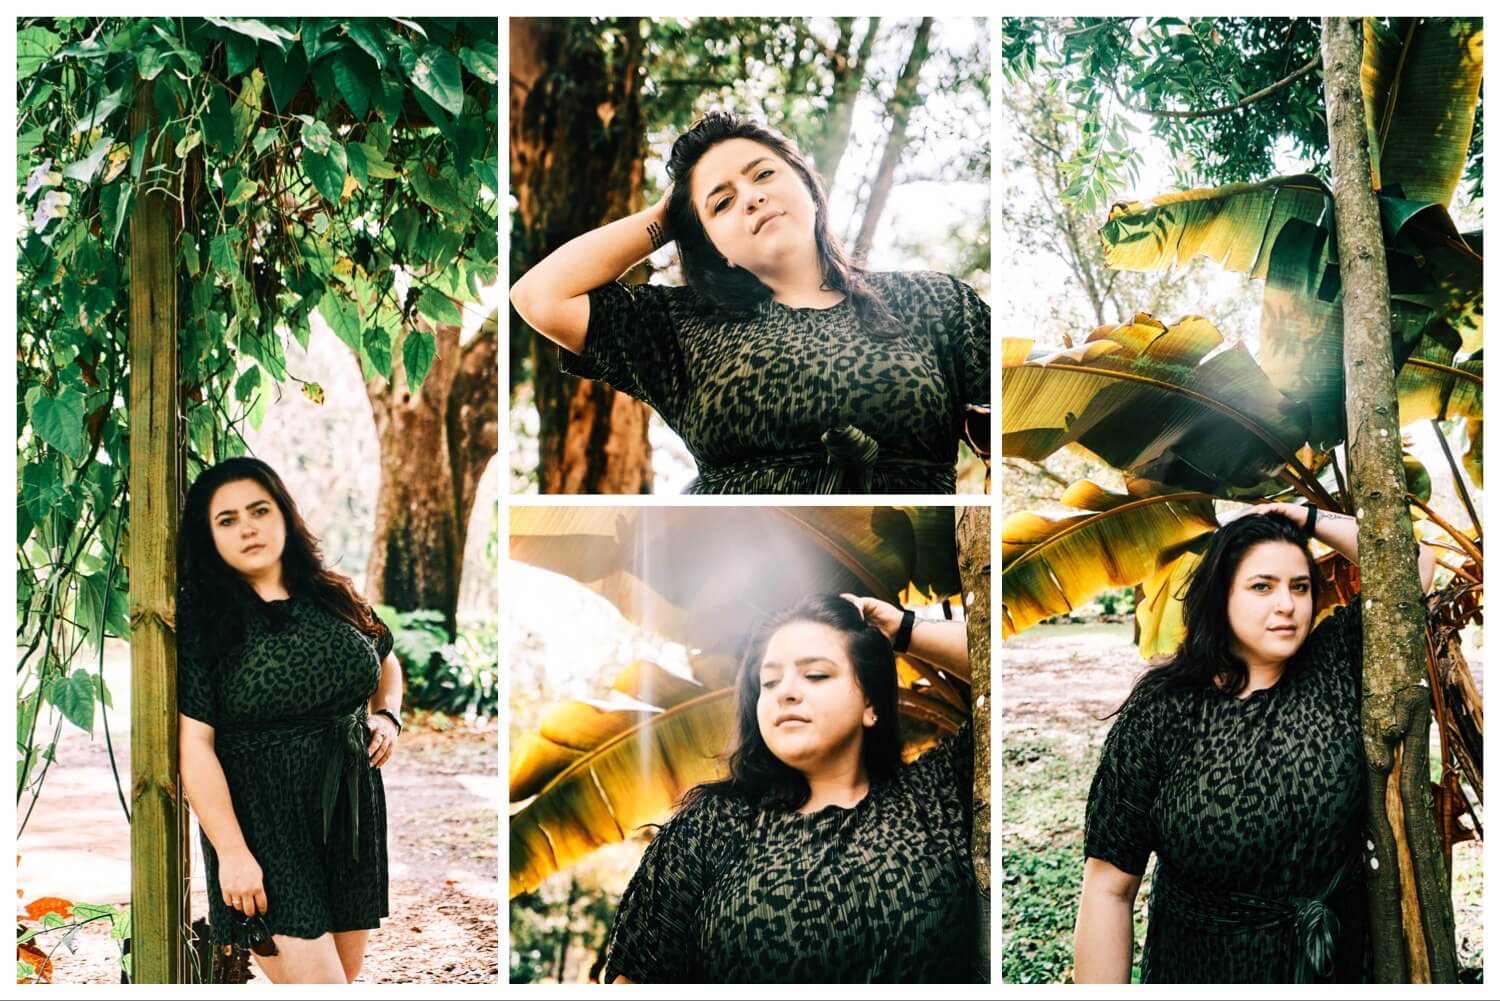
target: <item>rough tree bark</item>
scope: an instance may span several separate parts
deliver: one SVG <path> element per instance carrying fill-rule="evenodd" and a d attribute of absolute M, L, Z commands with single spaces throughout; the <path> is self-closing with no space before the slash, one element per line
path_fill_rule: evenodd
<path fill-rule="evenodd" d="M 1359 520 L 1360 598 L 1364 603 L 1363 727 L 1369 785 L 1367 882 L 1377 981 L 1386 982 L 1456 982 L 1457 964 L 1450 890 L 1429 789 L 1428 750 L 1430 698 L 1425 669 L 1425 614 L 1403 472 L 1391 340 L 1388 276 L 1377 202 L 1374 194 L 1360 80 L 1363 32 L 1361 19 L 1323 18 L 1324 80 L 1342 290 L 1350 487 Z"/>
<path fill-rule="evenodd" d="M 394 353 L 391 379 L 376 376 L 366 382 L 380 449 L 381 476 L 376 505 L 376 529 L 367 570 L 367 598 L 402 610 L 431 609 L 443 612 L 449 635 L 456 635 L 456 614 L 467 528 L 479 480 L 498 447 L 497 322 L 491 320 L 468 342 L 461 345 L 458 326 L 440 326 L 434 331 L 438 354 L 419 391 L 409 391 L 399 351 Z"/>
<path fill-rule="evenodd" d="M 641 97 L 643 45 L 638 17 L 620 19 L 612 53 L 603 52 L 599 27 L 565 20 L 513 18 L 510 37 L 511 189 L 517 203 L 512 232 L 510 271 L 514 279 L 570 238 L 643 208 L 645 129 Z M 599 383 L 566 376 L 558 369 L 556 348 L 529 329 L 512 310 L 512 352 L 512 373 L 529 358 L 540 428 L 538 484 L 542 493 L 650 493 L 652 485 L 651 452 L 648 437 L 649 408 Z"/>
<path fill-rule="evenodd" d="M 891 126 L 884 152 L 871 190 L 853 252 L 855 259 L 862 262 L 867 256 L 894 182 L 894 175 L 906 143 L 906 133 L 911 109 L 916 101 L 916 90 L 921 68 L 926 61 L 933 18 L 923 18 L 918 27 L 909 53 L 887 108 Z"/>
<path fill-rule="evenodd" d="M 971 850 L 980 892 L 979 960 L 981 970 L 988 972 L 990 964 L 991 868 L 990 864 L 991 830 L 990 788 L 991 736 L 990 658 L 991 650 L 991 510 L 986 505 L 958 509 L 956 540 L 970 658 L 975 767 L 973 792 L 974 802 Z"/>

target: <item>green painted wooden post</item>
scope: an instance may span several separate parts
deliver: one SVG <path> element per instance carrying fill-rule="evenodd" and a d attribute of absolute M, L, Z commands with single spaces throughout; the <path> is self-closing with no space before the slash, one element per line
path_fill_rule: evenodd
<path fill-rule="evenodd" d="M 130 449 L 129 492 L 131 646 L 132 892 L 131 972 L 134 983 L 177 983 L 187 979 L 183 929 L 189 858 L 184 851 L 185 807 L 178 786 L 175 622 L 175 552 L 181 484 L 179 451 L 176 247 L 179 231 L 177 211 L 169 196 L 149 189 L 163 180 L 150 169 L 156 157 L 171 157 L 170 147 L 156 151 L 148 140 L 130 224 L 130 377 L 129 381 Z M 153 132 L 152 87 L 147 82 L 139 89 L 130 117 L 131 137 Z"/>

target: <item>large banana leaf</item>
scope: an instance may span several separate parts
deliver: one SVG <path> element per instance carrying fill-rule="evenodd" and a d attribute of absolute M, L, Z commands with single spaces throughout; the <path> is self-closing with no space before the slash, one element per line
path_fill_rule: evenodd
<path fill-rule="evenodd" d="M 1375 188 L 1383 191 L 1398 183 L 1409 198 L 1448 205 L 1464 173 L 1483 73 L 1483 31 L 1481 18 L 1397 18 L 1388 26 L 1366 17 L 1362 84 Z"/>
<path fill-rule="evenodd" d="M 538 791 L 537 796 L 510 817 L 510 891 L 512 896 L 536 888 L 548 875 L 573 864 L 603 845 L 622 841 L 637 828 L 667 818 L 682 794 L 694 785 L 721 777 L 724 769 L 719 757 L 729 745 L 733 731 L 734 692 L 725 688 L 688 701 L 625 730 L 579 758 Z"/>
<path fill-rule="evenodd" d="M 627 619 L 664 637 L 707 652 L 737 655 L 749 627 L 766 614 L 792 604 L 811 592 L 857 592 L 909 604 L 939 599 L 958 592 L 952 507 L 636 507 L 523 507 L 511 514 L 511 557 L 570 577 L 611 601 Z"/>
<path fill-rule="evenodd" d="M 1053 615 L 1069 612 L 1106 588 L 1136 585 L 1156 572 L 1161 554 L 1216 529 L 1212 497 L 1196 492 L 1154 492 L 1160 488 L 1132 481 L 1129 495 L 1112 494 L 1087 481 L 1079 481 L 1065 493 L 1062 503 L 1087 510 L 1084 514 L 1054 518 L 1024 511 L 1007 516 L 1002 526 L 1002 625 L 1005 638 Z"/>
<path fill-rule="evenodd" d="M 1396 385 L 1399 408 L 1399 421 L 1403 426 L 1419 420 L 1465 418 L 1482 419 L 1483 369 L 1482 351 L 1455 364 L 1453 342 L 1426 335 L 1399 374 Z"/>
<path fill-rule="evenodd" d="M 1008 338 L 1002 354 L 1007 361 L 1026 359 L 1002 370 L 1002 454 L 1039 461 L 1068 444 L 1077 444 L 1130 475 L 1190 490 L 1230 496 L 1245 493 L 1263 497 L 1269 481 L 1285 465 L 1301 470 L 1296 453 L 1306 440 L 1303 412 L 1289 403 L 1271 384 L 1242 344 L 1202 359 L 1222 342 L 1219 333 L 1205 320 L 1191 316 L 1170 328 L 1142 314 L 1126 328 L 1103 328 L 1081 347 L 1052 356 L 1029 357 Z"/>

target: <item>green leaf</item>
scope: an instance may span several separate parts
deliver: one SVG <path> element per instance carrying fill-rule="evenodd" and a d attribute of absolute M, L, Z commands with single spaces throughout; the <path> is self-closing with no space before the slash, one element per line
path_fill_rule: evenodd
<path fill-rule="evenodd" d="M 59 480 L 58 463 L 56 459 L 49 461 L 31 462 L 24 468 L 21 478 L 21 499 L 34 523 L 44 524 L 49 515 L 59 504 L 65 492 L 65 487 Z"/>
<path fill-rule="evenodd" d="M 359 143 L 349 143 L 345 148 L 349 171 L 361 188 L 367 189 L 369 185 L 369 168 L 364 145 Z"/>
<path fill-rule="evenodd" d="M 257 365 L 252 365 L 237 377 L 234 388 L 235 399 L 242 403 L 250 401 L 260 387 L 262 380 L 261 369 Z"/>
<path fill-rule="evenodd" d="M 244 18 L 225 18 L 209 17 L 205 19 L 215 25 L 236 32 L 254 40 L 267 42 L 284 52 L 288 43 L 294 39 L 295 35 L 285 29 L 268 25 L 259 20 Z"/>
<path fill-rule="evenodd" d="M 407 69 L 408 77 L 414 86 L 446 111 L 455 116 L 461 114 L 463 109 L 463 96 L 460 61 L 452 53 L 436 45 L 429 45 L 423 49 Z"/>
<path fill-rule="evenodd" d="M 236 147 L 243 145 L 261 116 L 263 97 L 266 81 L 265 75 L 258 67 L 243 79 L 240 92 L 234 103 L 232 113 L 235 126 Z"/>
<path fill-rule="evenodd" d="M 257 155 L 263 154 L 267 148 L 281 140 L 281 135 L 278 129 L 271 127 L 263 127 L 257 133 L 252 143 L 252 148 Z"/>
<path fill-rule="evenodd" d="M 110 93 L 101 98 L 91 111 L 78 120 L 73 127 L 73 133 L 84 133 L 96 127 L 102 127 L 108 119 L 123 107 L 126 92 L 122 89 Z"/>
<path fill-rule="evenodd" d="M 341 144 L 334 143 L 326 156 L 309 149 L 304 151 L 302 159 L 304 168 L 317 189 L 332 205 L 337 206 L 342 200 L 344 181 L 348 173 L 345 149 Z"/>
<path fill-rule="evenodd" d="M 243 239 L 243 232 L 237 227 L 213 238 L 210 245 L 210 262 L 226 282 L 242 272 L 237 248 Z"/>
<path fill-rule="evenodd" d="M 402 176 L 392 165 L 388 163 L 378 147 L 368 143 L 350 143 L 351 148 L 358 145 L 367 165 L 368 177 L 376 179 L 394 179 Z"/>
<path fill-rule="evenodd" d="M 92 734 L 95 711 L 96 688 L 93 676 L 83 670 L 77 670 L 65 676 L 56 679 L 47 687 L 46 700 L 60 711 L 63 717 L 83 731 Z"/>
<path fill-rule="evenodd" d="M 237 147 L 236 120 L 231 111 L 230 100 L 224 88 L 216 87 L 211 88 L 207 105 L 202 115 L 201 122 L 205 140 L 214 150 L 225 153 L 233 153 Z"/>
<path fill-rule="evenodd" d="M 389 31 L 380 24 L 378 19 L 362 18 L 349 19 L 345 27 L 346 33 L 350 39 L 376 62 L 377 68 L 383 71 L 387 63 Z"/>
<path fill-rule="evenodd" d="M 241 177 L 237 180 L 233 189 L 228 194 L 225 205 L 232 206 L 239 205 L 250 200 L 259 189 L 259 184 L 255 180 Z"/>
<path fill-rule="evenodd" d="M 307 64 L 301 46 L 294 46 L 286 53 L 273 49 L 266 52 L 262 63 L 271 91 L 272 98 L 278 111 L 285 113 L 290 103 L 302 86 L 307 74 Z"/>
<path fill-rule="evenodd" d="M 364 357 L 368 359 L 371 367 L 383 378 L 389 379 L 392 371 L 392 348 L 390 335 L 383 328 L 373 327 L 366 330 L 364 336 Z"/>
<path fill-rule="evenodd" d="M 47 444 L 68 457 L 81 460 L 86 455 L 86 444 L 83 425 L 84 413 L 84 400 L 82 395 L 71 389 L 62 388 L 56 397 L 42 396 L 36 402 L 31 411 L 31 423 L 34 430 Z"/>
<path fill-rule="evenodd" d="M 18 32 L 16 36 L 17 83 L 26 80 L 40 69 L 58 49 L 61 43 L 60 37 L 43 27 L 31 27 Z"/>
<path fill-rule="evenodd" d="M 493 85 L 498 83 L 498 49 L 495 42 L 486 39 L 475 42 L 472 47 L 462 48 L 459 53 L 459 58 L 465 68 L 485 83 Z"/>
<path fill-rule="evenodd" d="M 408 330 L 403 340 L 402 355 L 408 389 L 413 392 L 419 389 L 436 357 L 436 342 L 432 334 L 417 330 Z"/>
<path fill-rule="evenodd" d="M 320 154 L 328 154 L 334 143 L 333 133 L 327 124 L 319 120 L 304 118 L 304 124 L 301 134 L 301 139 L 307 149 Z"/>
<path fill-rule="evenodd" d="M 233 78 L 240 75 L 256 62 L 257 46 L 256 41 L 241 34 L 231 34 L 226 40 L 226 65 L 228 77 Z"/>
<path fill-rule="evenodd" d="M 192 150 L 202 142 L 202 132 L 195 130 L 191 130 L 176 145 L 174 153 L 179 159 L 186 158 Z"/>
<path fill-rule="evenodd" d="M 64 176 L 87 185 L 91 183 L 98 172 L 114 142 L 113 137 L 105 136 L 97 141 L 84 158 L 71 164 L 63 170 Z"/>
<path fill-rule="evenodd" d="M 349 300 L 331 290 L 320 300 L 318 308 L 319 312 L 337 336 L 356 353 L 361 350 L 362 336 L 362 328 L 357 306 Z"/>
<path fill-rule="evenodd" d="M 447 295 L 427 287 L 422 291 L 417 303 L 417 310 L 436 324 L 457 326 L 462 324 L 462 312 Z"/>
<path fill-rule="evenodd" d="M 137 67 L 140 78 L 147 81 L 152 80 L 166 67 L 166 54 L 154 46 L 146 46 L 137 53 Z"/>
<path fill-rule="evenodd" d="M 372 94 L 379 85 L 378 72 L 371 65 L 367 58 L 354 49 L 346 49 L 336 54 L 332 62 L 332 72 L 338 88 L 346 104 L 356 119 L 363 119 L 369 111 Z"/>
<path fill-rule="evenodd" d="M 470 209 L 459 196 L 457 190 L 441 172 L 436 178 L 429 174 L 426 165 L 418 163 L 413 165 L 407 176 L 418 196 L 425 203 L 443 213 L 450 215 L 467 216 Z"/>

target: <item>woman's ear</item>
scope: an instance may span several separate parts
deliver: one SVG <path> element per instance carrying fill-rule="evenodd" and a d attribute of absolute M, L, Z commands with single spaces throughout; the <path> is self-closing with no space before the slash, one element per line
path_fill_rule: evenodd
<path fill-rule="evenodd" d="M 867 701 L 862 719 L 862 723 L 865 728 L 872 728 L 879 719 L 873 707 Z"/>

